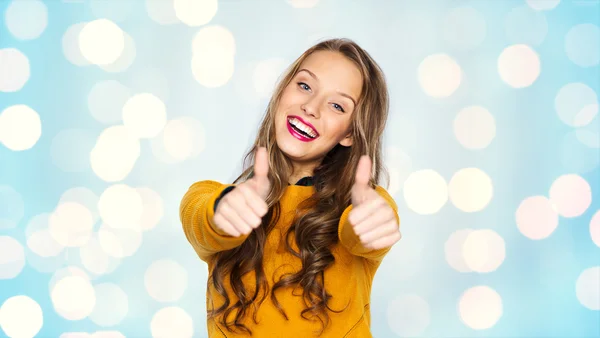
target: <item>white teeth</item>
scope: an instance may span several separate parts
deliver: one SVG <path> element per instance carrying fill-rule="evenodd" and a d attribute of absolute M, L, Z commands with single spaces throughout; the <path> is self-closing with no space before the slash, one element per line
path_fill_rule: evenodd
<path fill-rule="evenodd" d="M 315 138 L 317 135 L 315 131 L 311 128 L 306 125 L 299 120 L 295 118 L 289 118 L 288 121 L 297 128 L 308 134 L 311 138 Z"/>

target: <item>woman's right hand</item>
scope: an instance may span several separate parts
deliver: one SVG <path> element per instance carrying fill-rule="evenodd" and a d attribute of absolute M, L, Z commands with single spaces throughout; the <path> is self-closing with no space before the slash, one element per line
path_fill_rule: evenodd
<path fill-rule="evenodd" d="M 213 220 L 218 230 L 228 235 L 236 237 L 249 234 L 254 229 L 261 225 L 262 217 L 268 212 L 268 207 L 266 203 L 266 199 L 270 190 L 270 182 L 267 176 L 269 168 L 268 159 L 266 148 L 262 147 L 257 149 L 255 156 L 254 172 L 254 176 L 248 180 L 239 184 L 222 198 L 218 204 Z"/>

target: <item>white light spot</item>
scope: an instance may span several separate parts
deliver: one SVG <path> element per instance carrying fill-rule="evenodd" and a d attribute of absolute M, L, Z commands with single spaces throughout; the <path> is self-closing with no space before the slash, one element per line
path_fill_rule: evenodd
<path fill-rule="evenodd" d="M 23 246 L 17 240 L 12 237 L 6 236 L 0 236 L 0 280 L 8 279 L 12 279 L 18 276 L 22 271 L 25 265 L 25 255 Z"/>
<path fill-rule="evenodd" d="M 43 229 L 34 232 L 29 236 L 27 238 L 27 245 L 31 251 L 41 257 L 54 257 L 63 252 L 64 246 L 57 242 L 54 238 L 51 233 L 48 229 Z"/>
<path fill-rule="evenodd" d="M 588 86 L 582 83 L 570 83 L 562 87 L 561 87 L 556 96 L 554 102 L 556 111 L 560 119 L 566 124 L 573 127 L 582 127 L 591 123 L 598 113 L 598 98 L 596 92 Z"/>
<path fill-rule="evenodd" d="M 454 46 L 460 49 L 472 49 L 478 46 L 484 41 L 486 34 L 486 24 L 484 16 L 474 8 L 470 7 L 459 7 L 451 10 L 444 18 L 442 22 L 442 35 L 445 41 Z"/>
<path fill-rule="evenodd" d="M 95 174 L 103 180 L 109 182 L 116 182 L 124 179 L 129 175 L 140 155 L 140 144 L 139 139 L 134 136 L 129 129 L 124 126 L 121 125 L 117 126 L 109 127 L 102 132 L 98 138 L 95 145 L 90 154 L 90 159 L 92 168 Z"/>
<path fill-rule="evenodd" d="M 77 66 L 86 66 L 91 64 L 83 55 L 79 46 L 79 36 L 82 30 L 85 26 L 87 22 L 80 22 L 70 26 L 65 32 L 62 39 L 62 49 L 63 53 L 68 61 Z"/>
<path fill-rule="evenodd" d="M 538 240 L 546 238 L 552 234 L 557 227 L 559 222 L 558 213 L 554 209 L 549 199 L 544 196 L 533 196 L 525 199 L 519 204 L 515 214 L 518 230 L 526 237 L 533 240 Z"/>
<path fill-rule="evenodd" d="M 0 308 L 0 327 L 8 337 L 33 337 L 37 335 L 43 326 L 43 312 L 41 307 L 36 301 L 25 295 L 17 295 L 9 298 L 4 302 Z"/>
<path fill-rule="evenodd" d="M 107 254 L 102 247 L 99 240 L 99 233 L 95 233 L 90 239 L 87 244 L 81 247 L 79 252 L 82 265 L 90 272 L 95 275 L 98 276 L 111 273 L 116 269 L 120 262 L 120 260 Z"/>
<path fill-rule="evenodd" d="M 465 291 L 461 296 L 459 302 L 459 314 L 463 323 L 474 330 L 484 330 L 493 327 L 499 320 L 503 313 L 503 309 L 502 300 L 499 294 L 494 290 L 487 286 L 475 286 Z"/>
<path fill-rule="evenodd" d="M 97 205 L 99 198 L 94 192 L 89 189 L 85 187 L 75 187 L 69 189 L 62 194 L 59 200 L 58 204 L 69 202 L 74 202 L 80 204 L 84 206 L 91 212 L 94 225 L 98 221 L 99 217 L 99 214 Z"/>
<path fill-rule="evenodd" d="M 206 132 L 201 122 L 193 118 L 187 117 L 182 118 L 169 121 L 166 126 L 161 137 L 165 153 L 163 153 L 161 147 L 155 145 L 154 154 L 161 159 L 168 163 L 181 161 L 195 157 L 205 149 L 206 143 Z"/>
<path fill-rule="evenodd" d="M 219 25 L 211 25 L 213 26 L 208 26 L 201 29 L 194 35 L 192 42 L 192 52 L 194 55 L 199 54 L 211 54 L 223 56 L 233 56 L 236 52 L 235 39 L 231 31 L 224 27 Z"/>
<path fill-rule="evenodd" d="M 164 216 L 164 208 L 163 201 L 161 197 L 158 193 L 151 189 L 146 187 L 142 187 L 136 189 L 140 196 L 142 200 L 143 208 L 141 219 L 141 226 L 142 230 L 147 231 L 152 229 L 156 227 L 156 226 Z"/>
<path fill-rule="evenodd" d="M 90 283 L 90 277 L 85 271 L 78 267 L 74 266 L 68 266 L 55 271 L 52 276 L 49 283 L 49 293 L 52 294 L 58 282 L 62 280 L 67 277 L 71 277 L 76 276 L 84 279 Z"/>
<path fill-rule="evenodd" d="M 285 60 L 280 58 L 272 58 L 259 62 L 255 67 L 253 75 L 253 84 L 255 90 L 261 99 L 267 98 L 271 96 L 284 70 L 288 67 L 289 63 Z"/>
<path fill-rule="evenodd" d="M 312 8 L 316 6 L 319 2 L 319 0 L 287 0 L 288 4 L 295 8 Z"/>
<path fill-rule="evenodd" d="M 544 13 L 536 11 L 525 5 L 524 5 L 513 8 L 507 15 L 505 21 L 505 29 L 508 40 L 509 43 L 514 44 L 539 45 L 543 42 L 547 35 L 548 29 L 548 23 Z"/>
<path fill-rule="evenodd" d="M 131 229 L 116 229 L 106 225 L 102 225 L 98 232 L 98 237 L 101 248 L 105 252 L 110 256 L 116 258 L 123 258 L 131 256 L 140 248 L 142 240 L 142 232 Z"/>
<path fill-rule="evenodd" d="M 115 80 L 108 80 L 104 81 L 100 81 L 93 86 L 88 96 L 88 107 L 91 114 L 97 121 L 106 124 L 114 124 L 120 122 L 122 118 L 122 108 L 131 96 L 131 90 L 126 86 Z"/>
<path fill-rule="evenodd" d="M 585 269 L 579 276 L 576 283 L 576 292 L 577 298 L 582 305 L 587 308 L 591 310 L 600 310 L 600 288 L 598 287 L 600 284 L 600 265 L 595 267 Z"/>
<path fill-rule="evenodd" d="M 119 286 L 113 283 L 102 283 L 94 286 L 96 298 L 95 306 L 89 317 L 96 324 L 103 327 L 107 327 L 119 324 L 126 316 L 129 310 L 129 304 L 127 295 Z"/>
<path fill-rule="evenodd" d="M 561 0 L 526 0 L 527 4 L 533 9 L 537 10 L 538 11 L 545 11 L 553 9 L 559 4 Z"/>
<path fill-rule="evenodd" d="M 468 106 L 470 107 L 463 108 L 457 115 L 454 121 L 453 128 L 455 136 L 460 144 L 466 148 L 475 150 L 487 148 L 496 135 L 496 129 L 495 120 L 491 113 L 486 109 L 480 106 Z"/>
<path fill-rule="evenodd" d="M 86 318 L 91 314 L 96 302 L 96 295 L 93 287 L 87 279 L 79 276 L 70 276 L 62 278 L 58 281 L 52 290 L 51 295 L 52 304 L 57 313 L 62 317 L 68 320 L 80 320 Z"/>
<path fill-rule="evenodd" d="M 80 247 L 86 244 L 91 235 L 94 223 L 92 214 L 86 207 L 78 203 L 72 202 L 67 202 L 59 205 L 49 217 L 49 230 L 54 240 L 64 247 Z"/>
<path fill-rule="evenodd" d="M 125 45 L 125 36 L 120 27 L 113 22 L 107 19 L 97 19 L 85 24 L 79 35 L 79 46 L 82 54 L 90 63 L 98 65 L 108 65 L 115 62 L 122 55 Z"/>
<path fill-rule="evenodd" d="M 27 56 L 17 49 L 13 48 L 0 49 L 0 92 L 16 92 L 22 89 L 23 87 L 28 81 L 30 77 L 30 65 Z"/>
<path fill-rule="evenodd" d="M 166 259 L 153 262 L 147 269 L 144 276 L 144 283 L 146 290 L 151 297 L 156 300 L 162 302 L 173 302 L 179 300 L 186 291 L 188 284 L 188 273 L 182 265 L 172 260 Z"/>
<path fill-rule="evenodd" d="M 410 337 L 421 336 L 431 322 L 430 308 L 427 302 L 422 298 L 419 295 L 404 295 L 397 297 L 390 302 L 387 309 L 387 318 L 388 324 L 392 331 L 399 336 L 406 337 Z"/>
<path fill-rule="evenodd" d="M 105 65 L 99 65 L 100 68 L 107 72 L 112 73 L 117 73 L 126 71 L 134 62 L 137 54 L 135 42 L 132 37 L 128 34 L 124 32 L 124 41 L 125 45 L 123 51 L 120 56 L 117 60 L 109 64 Z"/>
<path fill-rule="evenodd" d="M 53 163 L 59 168 L 65 172 L 74 173 L 86 171 L 90 168 L 89 155 L 95 143 L 95 137 L 90 131 L 83 129 L 64 129 L 59 131 L 52 141 L 50 151 Z"/>
<path fill-rule="evenodd" d="M 472 271 L 467 264 L 463 253 L 463 249 L 465 241 L 470 233 L 474 231 L 473 229 L 462 229 L 456 231 L 451 234 L 445 243 L 444 249 L 446 262 L 456 271 L 464 273 Z"/>
<path fill-rule="evenodd" d="M 16 151 L 22 151 L 30 149 L 37 143 L 42 133 L 42 127 L 40 118 L 37 112 L 26 105 L 20 104 L 11 106 L 0 112 L 0 143 L 2 143 L 11 150 Z"/>
<path fill-rule="evenodd" d="M 508 85 L 515 88 L 522 88 L 527 87 L 533 84 L 539 76 L 541 69 L 540 60 L 538 54 L 529 46 L 522 44 L 518 44 L 507 47 L 503 50 L 498 59 L 498 71 L 501 78 Z"/>
<path fill-rule="evenodd" d="M 207 54 L 195 54 L 192 59 L 191 66 L 193 75 L 196 81 L 203 86 L 210 88 L 216 88 L 224 85 L 232 78 L 234 71 L 234 65 L 235 61 L 233 55 L 229 55 L 217 53 L 209 53 Z"/>
<path fill-rule="evenodd" d="M 16 227 L 21 221 L 24 215 L 25 208 L 22 196 L 13 188 L 7 185 L 0 185 L 0 201 L 3 201 L 0 204 L 0 230 L 5 229 L 11 229 Z"/>
<path fill-rule="evenodd" d="M 589 23 L 583 23 L 575 26 L 569 30 L 565 37 L 565 48 L 568 58 L 575 64 L 581 67 L 592 67 L 598 65 L 600 62 L 600 28 L 596 25 Z"/>
<path fill-rule="evenodd" d="M 100 18 L 105 18 L 114 21 L 118 22 L 125 21 L 130 15 L 133 10 L 135 4 L 135 0 L 121 0 L 117 1 L 97 0 L 90 0 L 89 4 L 93 13 L 95 17 Z"/>
<path fill-rule="evenodd" d="M 504 262 L 506 252 L 504 239 L 493 230 L 485 229 L 481 230 L 475 230 L 469 233 L 465 239 L 462 250 L 465 262 L 470 270 L 481 273 L 487 273 L 495 271 Z"/>
<path fill-rule="evenodd" d="M 156 312 L 152 318 L 150 325 L 151 333 L 153 338 L 176 337 L 192 337 L 194 333 L 193 321 L 190 315 L 180 307 L 171 306 L 163 308 Z"/>
<path fill-rule="evenodd" d="M 180 22 L 176 15 L 173 2 L 169 1 L 145 0 L 146 11 L 149 17 L 154 21 L 159 24 L 164 25 L 170 25 L 175 24 Z"/>
<path fill-rule="evenodd" d="M 404 198 L 409 208 L 418 214 L 427 215 L 435 214 L 445 205 L 448 200 L 448 187 L 446 181 L 440 174 L 433 170 L 429 169 L 425 169 L 411 173 L 404 183 L 403 192 L 404 190 Z"/>
<path fill-rule="evenodd" d="M 164 127 L 167 119 L 166 106 L 160 99 L 153 95 L 148 93 L 141 93 L 133 96 L 124 104 L 122 112 L 124 125 L 129 128 L 133 135 L 139 138 L 150 138 L 154 137 L 160 133 Z"/>
<path fill-rule="evenodd" d="M 142 199 L 139 193 L 133 188 L 123 184 L 117 184 L 109 187 L 104 190 L 99 199 L 98 208 L 100 216 L 104 223 L 116 229 L 131 229 L 140 230 L 143 207 Z"/>
<path fill-rule="evenodd" d="M 460 86 L 462 79 L 462 71 L 460 67 L 453 58 L 445 54 L 435 54 L 426 57 L 418 66 L 418 80 L 421 87 L 426 94 L 435 98 L 445 98 L 451 96 Z"/>
<path fill-rule="evenodd" d="M 489 203 L 493 195 L 493 185 L 489 176 L 479 168 L 463 168 L 456 172 L 452 177 L 448 185 L 449 197 L 451 202 L 459 209 L 465 212 L 475 212 L 483 210 Z"/>
<path fill-rule="evenodd" d="M 592 198 L 591 188 L 587 181 L 580 176 L 575 174 L 568 174 L 558 177 L 552 184 L 549 191 L 549 200 L 560 216 L 569 218 L 581 216 L 588 208 L 591 204 Z"/>
<path fill-rule="evenodd" d="M 26 258 L 29 265 L 41 272 L 53 272 L 59 265 L 64 265 L 65 261 L 64 257 L 69 253 L 63 245 L 59 244 L 52 236 L 48 228 L 50 213 L 43 213 L 34 216 L 29 221 L 25 229 L 25 235 L 27 238 L 27 246 L 30 251 L 26 253 Z"/>
<path fill-rule="evenodd" d="M 598 210 L 593 216 L 590 221 L 589 230 L 590 228 L 590 235 L 592 240 L 596 245 L 596 246 L 600 247 L 600 210 Z"/>
<path fill-rule="evenodd" d="M 210 22 L 216 14 L 218 7 L 218 0 L 173 0 L 173 4 L 176 16 L 180 21 L 189 26 L 199 26 L 204 25 Z"/>
<path fill-rule="evenodd" d="M 10 33 L 16 38 L 22 40 L 30 40 L 38 38 L 43 33 L 47 26 L 48 20 L 48 11 L 46 6 L 43 2 L 36 0 L 29 0 L 27 1 L 12 1 L 6 9 L 5 16 L 5 23 Z"/>

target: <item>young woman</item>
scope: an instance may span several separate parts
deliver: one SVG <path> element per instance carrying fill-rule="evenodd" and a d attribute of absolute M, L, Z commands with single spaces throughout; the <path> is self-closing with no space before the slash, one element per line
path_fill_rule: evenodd
<path fill-rule="evenodd" d="M 383 73 L 369 54 L 350 39 L 331 39 L 311 47 L 291 65 L 275 90 L 253 146 L 246 156 L 245 170 L 231 185 L 208 180 L 194 183 L 182 199 L 180 215 L 185 235 L 201 259 L 208 264 L 207 307 L 209 337 L 370 337 L 370 298 L 372 282 L 379 265 L 391 246 L 401 238 L 396 204 L 390 195 L 377 183 L 383 170 L 381 156 L 382 137 L 388 113 L 388 93 Z"/>

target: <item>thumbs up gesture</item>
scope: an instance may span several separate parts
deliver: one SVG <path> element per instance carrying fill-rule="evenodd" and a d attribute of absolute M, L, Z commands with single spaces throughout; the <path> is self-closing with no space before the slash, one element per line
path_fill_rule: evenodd
<path fill-rule="evenodd" d="M 249 234 L 252 230 L 256 228 L 261 224 L 262 218 L 268 211 L 268 207 L 266 201 L 271 185 L 267 175 L 269 167 L 267 149 L 262 147 L 256 151 L 253 177 L 246 181 L 238 185 L 224 196 L 218 204 L 213 220 L 218 230 L 228 235 L 236 237 Z"/>
<path fill-rule="evenodd" d="M 369 157 L 365 155 L 359 161 L 356 173 L 355 180 L 351 193 L 352 199 L 352 209 L 349 214 L 348 219 L 353 228 L 356 235 L 359 236 L 361 243 L 364 247 L 371 249 L 379 249 L 388 247 L 400 240 L 401 236 L 399 229 L 399 225 L 395 216 L 395 212 L 383 197 L 374 189 L 369 184 L 371 173 L 372 163 Z"/>

